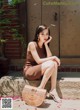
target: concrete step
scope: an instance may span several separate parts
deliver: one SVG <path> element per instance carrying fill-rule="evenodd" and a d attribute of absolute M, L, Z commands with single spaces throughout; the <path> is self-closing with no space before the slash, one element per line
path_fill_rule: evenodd
<path fill-rule="evenodd" d="M 80 78 L 64 78 L 62 79 L 57 81 L 57 90 L 60 97 L 66 99 L 80 99 Z M 29 81 L 29 84 L 33 86 L 36 86 L 37 87 L 40 83 L 42 81 Z M 50 88 L 50 80 L 49 80 L 46 86 L 46 88 L 49 92 Z"/>
<path fill-rule="evenodd" d="M 10 76 L 5 76 L 0 79 L 0 96 L 10 96 L 8 95 L 13 96 L 21 96 L 21 94 L 23 87 L 27 84 L 29 84 L 33 86 L 37 86 L 35 87 L 39 86 L 39 85 L 41 81 L 41 80 L 30 81 L 23 78 L 22 73 L 23 72 L 19 72 L 13 71 L 15 72 L 10 72 L 8 75 Z M 64 72 L 66 73 L 62 72 L 64 73 L 58 73 L 57 88 L 58 93 L 61 98 L 72 99 L 80 99 L 80 73 L 76 72 L 75 73 L 71 73 L 67 72 L 68 73 Z M 50 89 L 50 79 L 46 85 L 46 89 L 49 91 Z"/>
<path fill-rule="evenodd" d="M 58 75 L 58 79 L 67 78 L 80 78 L 80 72 L 59 72 Z"/>
<path fill-rule="evenodd" d="M 67 61 L 64 63 L 66 64 L 61 64 L 61 66 L 59 66 L 58 71 L 61 72 L 80 72 L 80 62 L 78 65 L 78 61 L 79 63 L 80 61 L 79 62 L 80 59 L 76 59 L 75 60 L 76 63 L 74 63 L 73 64 L 72 59 L 68 58 L 70 59 L 66 59 Z M 25 59 L 11 59 L 10 65 L 10 69 L 13 70 L 17 71 L 22 70 L 23 70 L 23 66 L 25 63 Z M 72 64 L 68 64 L 68 60 L 69 62 L 70 62 L 71 60 Z M 66 63 L 67 62 L 67 65 Z M 70 60 L 70 61 L 69 61 L 69 60 Z"/>

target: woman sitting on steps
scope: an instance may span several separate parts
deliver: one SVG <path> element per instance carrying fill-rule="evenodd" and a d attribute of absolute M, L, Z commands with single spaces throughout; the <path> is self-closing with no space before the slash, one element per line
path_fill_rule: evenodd
<path fill-rule="evenodd" d="M 46 84 L 51 76 L 51 89 L 49 93 L 49 95 L 55 100 L 53 101 L 60 102 L 61 102 L 61 100 L 58 95 L 56 90 L 56 86 L 57 74 L 58 66 L 60 66 L 60 59 L 58 57 L 54 56 L 52 56 L 52 54 L 50 50 L 49 45 L 48 45 L 52 39 L 51 35 L 50 37 L 50 32 L 49 28 L 45 25 L 39 25 L 36 29 L 35 37 L 33 41 L 28 44 L 27 52 L 26 57 L 26 62 L 24 66 L 23 72 L 26 79 L 27 78 L 29 80 L 33 80 L 40 79 L 42 76 L 42 80 L 38 88 L 44 89 Z"/>

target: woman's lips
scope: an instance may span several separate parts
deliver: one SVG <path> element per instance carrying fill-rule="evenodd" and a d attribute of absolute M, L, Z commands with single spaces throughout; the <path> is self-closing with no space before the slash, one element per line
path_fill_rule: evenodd
<path fill-rule="evenodd" d="M 47 39 L 44 39 L 44 41 L 47 41 Z"/>

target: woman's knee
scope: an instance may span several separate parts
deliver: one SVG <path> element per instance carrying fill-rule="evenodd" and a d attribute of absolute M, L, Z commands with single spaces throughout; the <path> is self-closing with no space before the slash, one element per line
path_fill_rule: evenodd
<path fill-rule="evenodd" d="M 57 62 L 55 61 L 49 60 L 48 65 L 50 67 L 57 68 L 58 66 Z"/>
<path fill-rule="evenodd" d="M 42 68 L 42 73 L 45 72 L 46 69 L 51 68 L 49 69 L 54 68 L 54 62 L 50 60 L 48 61 L 47 61 L 43 63 L 42 62 L 41 70 Z"/>
<path fill-rule="evenodd" d="M 55 60 L 54 62 L 54 67 L 57 68 L 58 66 L 57 62 Z"/>
<path fill-rule="evenodd" d="M 54 67 L 55 65 L 53 61 L 51 60 L 45 62 L 41 65 L 47 68 L 50 67 Z"/>

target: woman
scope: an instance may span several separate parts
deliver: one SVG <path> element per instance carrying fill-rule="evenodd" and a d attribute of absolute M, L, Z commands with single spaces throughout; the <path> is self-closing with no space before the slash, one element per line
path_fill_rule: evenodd
<path fill-rule="evenodd" d="M 50 37 L 50 32 L 49 28 L 45 25 L 41 25 L 37 27 L 36 30 L 35 37 L 33 41 L 28 44 L 27 52 L 26 61 L 24 68 L 24 73 L 25 77 L 29 80 L 33 80 L 40 79 L 42 76 L 42 80 L 38 88 L 42 88 L 41 89 L 45 88 L 45 86 L 51 76 L 51 89 L 49 93 L 56 102 L 60 102 L 61 101 L 59 97 L 58 96 L 56 89 L 56 85 L 57 75 L 58 66 L 60 66 L 60 59 L 55 56 L 52 56 L 52 54 L 49 48 L 49 44 L 52 39 L 51 35 Z"/>

